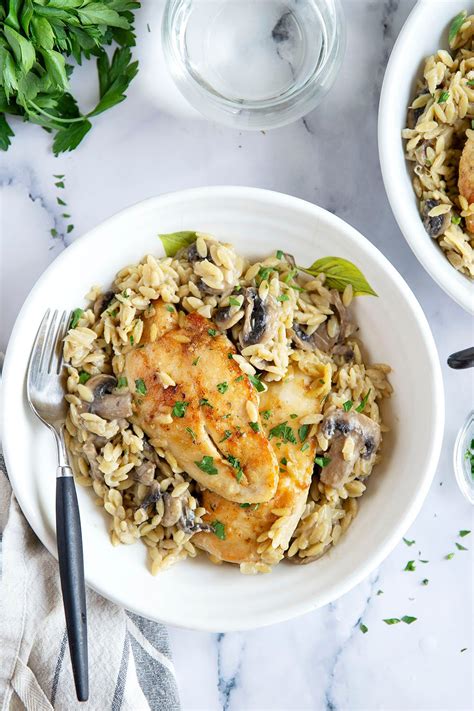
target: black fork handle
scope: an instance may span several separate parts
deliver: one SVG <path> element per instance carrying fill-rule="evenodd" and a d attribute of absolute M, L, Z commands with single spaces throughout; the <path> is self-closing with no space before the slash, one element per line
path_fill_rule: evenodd
<path fill-rule="evenodd" d="M 56 531 L 61 585 L 71 661 L 77 697 L 79 701 L 87 701 L 89 693 L 88 664 L 87 622 L 82 539 L 80 516 L 74 480 L 70 467 L 58 467 L 56 491 Z"/>

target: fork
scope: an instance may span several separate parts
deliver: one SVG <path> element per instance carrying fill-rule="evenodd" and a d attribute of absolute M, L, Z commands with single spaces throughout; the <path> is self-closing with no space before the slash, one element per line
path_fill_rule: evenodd
<path fill-rule="evenodd" d="M 86 607 L 82 539 L 80 517 L 72 469 L 69 465 L 64 440 L 64 430 L 67 407 L 65 399 L 65 375 L 63 367 L 63 342 L 71 317 L 66 311 L 59 317 L 58 311 L 48 309 L 43 318 L 34 343 L 28 367 L 27 380 L 27 399 L 34 413 L 54 433 L 57 450 L 56 511 L 56 532 L 61 585 L 71 660 L 77 697 L 79 701 L 86 701 L 88 697 L 88 656 Z"/>

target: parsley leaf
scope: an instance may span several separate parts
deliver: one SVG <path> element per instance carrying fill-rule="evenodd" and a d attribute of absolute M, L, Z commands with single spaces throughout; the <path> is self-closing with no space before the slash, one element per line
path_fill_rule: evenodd
<path fill-rule="evenodd" d="M 407 546 L 412 546 L 417 541 L 413 540 L 409 540 L 405 538 L 403 538 L 403 540 Z"/>
<path fill-rule="evenodd" d="M 140 394 L 145 395 L 147 391 L 147 389 L 143 379 L 140 378 L 135 380 L 135 384 L 136 392 Z"/>
<path fill-rule="evenodd" d="M 212 409 L 213 409 L 213 405 L 209 402 L 207 398 L 203 398 L 199 401 L 199 405 L 203 407 L 206 406 L 211 408 Z"/>
<path fill-rule="evenodd" d="M 250 381 L 254 386 L 256 388 L 257 392 L 263 392 L 265 391 L 265 387 L 258 377 L 254 375 L 250 375 L 248 376 Z"/>
<path fill-rule="evenodd" d="M 306 424 L 307 425 L 302 425 L 298 430 L 298 435 L 300 439 L 300 442 L 303 443 L 307 438 L 310 426 Z"/>
<path fill-rule="evenodd" d="M 215 337 L 217 334 L 218 333 L 216 329 L 210 328 L 207 331 L 207 332 L 211 337 Z"/>
<path fill-rule="evenodd" d="M 119 388 L 123 388 L 128 386 L 128 381 L 126 377 L 122 376 L 121 375 L 118 379 L 117 386 Z"/>
<path fill-rule="evenodd" d="M 232 296 L 230 296 L 229 299 L 229 304 L 232 306 L 236 306 L 240 307 L 240 300 Z"/>
<path fill-rule="evenodd" d="M 269 433 L 269 439 L 276 437 L 280 439 L 284 442 L 289 442 L 294 444 L 298 443 L 292 429 L 287 423 L 286 421 L 272 428 Z"/>
<path fill-rule="evenodd" d="M 227 458 L 232 467 L 236 470 L 236 474 L 235 474 L 237 481 L 240 481 L 242 477 L 243 473 L 243 471 L 241 467 L 239 459 L 231 455 L 230 454 Z"/>
<path fill-rule="evenodd" d="M 468 549 L 459 543 L 457 542 L 455 542 L 455 544 L 458 550 L 460 550 L 467 551 Z"/>
<path fill-rule="evenodd" d="M 218 472 L 214 465 L 214 460 L 212 456 L 205 456 L 199 461 L 195 461 L 196 466 L 204 472 L 210 475 L 216 475 Z"/>
<path fill-rule="evenodd" d="M 260 427 L 258 422 L 249 422 L 249 425 L 253 431 L 257 433 L 260 431 Z"/>
<path fill-rule="evenodd" d="M 217 390 L 220 392 L 218 393 L 224 394 L 228 389 L 228 383 L 225 381 L 217 384 Z"/>
<path fill-rule="evenodd" d="M 408 561 L 404 569 L 404 571 L 414 571 L 416 570 L 416 566 L 414 561 L 412 560 L 410 561 Z"/>
<path fill-rule="evenodd" d="M 81 384 L 85 384 L 91 377 L 91 376 L 88 372 L 84 371 L 80 371 L 82 372 L 79 375 L 79 383 Z"/>
<path fill-rule="evenodd" d="M 271 410 L 265 410 L 261 412 L 262 416 L 265 420 L 269 420 L 269 419 L 271 416 Z"/>
<path fill-rule="evenodd" d="M 371 390 L 370 388 L 367 393 L 363 398 L 360 404 L 355 408 L 358 413 L 362 413 L 366 406 Z"/>
<path fill-rule="evenodd" d="M 219 439 L 219 443 L 221 443 L 225 441 L 231 437 L 232 433 L 230 430 L 225 430 L 224 433 L 224 435 L 220 441 Z"/>
<path fill-rule="evenodd" d="M 322 456 L 316 456 L 314 460 L 315 464 L 316 464 L 322 468 L 326 466 L 331 462 L 331 458 Z"/>
<path fill-rule="evenodd" d="M 387 625 L 392 625 L 397 624 L 401 621 L 400 618 L 387 618 L 383 620 Z"/>
<path fill-rule="evenodd" d="M 412 616 L 404 615 L 400 620 L 407 624 L 411 624 L 417 620 L 417 618 Z"/>
<path fill-rule="evenodd" d="M 225 527 L 223 523 L 216 519 L 210 524 L 213 530 L 215 535 L 221 540 L 226 540 Z"/>
<path fill-rule="evenodd" d="M 82 308 L 76 308 L 72 313 L 70 324 L 70 329 L 74 329 L 77 327 L 78 323 L 84 312 Z"/>
<path fill-rule="evenodd" d="M 172 411 L 172 416 L 178 418 L 184 418 L 185 414 L 186 414 L 186 410 L 189 405 L 189 402 L 181 401 L 175 401 Z"/>
<path fill-rule="evenodd" d="M 470 534 L 472 532 L 469 530 L 460 530 L 459 532 L 459 536 L 462 537 L 464 537 Z"/>
<path fill-rule="evenodd" d="M 185 429 L 185 430 L 191 437 L 193 442 L 195 442 L 196 438 L 196 435 L 194 431 L 188 425 Z"/>
<path fill-rule="evenodd" d="M 360 622 L 359 627 L 360 631 L 364 634 L 366 634 L 368 632 L 368 628 L 365 624 L 361 623 Z"/>

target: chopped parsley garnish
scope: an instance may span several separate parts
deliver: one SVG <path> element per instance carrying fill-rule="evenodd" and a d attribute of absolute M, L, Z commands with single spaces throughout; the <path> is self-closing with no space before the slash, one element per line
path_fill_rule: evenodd
<path fill-rule="evenodd" d="M 345 412 L 346 412 L 350 411 L 353 405 L 353 401 L 349 400 L 343 403 L 343 408 Z"/>
<path fill-rule="evenodd" d="M 192 439 L 194 443 L 196 439 L 196 435 L 192 428 L 191 428 L 187 426 L 185 429 L 190 435 Z"/>
<path fill-rule="evenodd" d="M 77 327 L 78 323 L 84 312 L 82 308 L 76 308 L 72 313 L 70 324 L 70 328 L 73 329 Z"/>
<path fill-rule="evenodd" d="M 403 617 L 399 618 L 388 618 L 383 620 L 387 625 L 391 625 L 401 623 L 399 622 L 403 622 L 406 624 L 412 624 L 415 620 L 416 622 L 417 618 L 412 616 L 404 615 Z"/>
<path fill-rule="evenodd" d="M 277 301 L 282 302 L 288 301 L 289 300 L 289 296 L 286 294 L 282 294 L 278 296 L 277 297 Z"/>
<path fill-rule="evenodd" d="M 286 466 L 288 463 L 288 461 L 286 457 L 282 457 L 280 461 L 282 465 Z"/>
<path fill-rule="evenodd" d="M 272 267 L 260 267 L 257 276 L 260 280 L 260 284 L 263 281 L 268 280 L 270 274 L 276 270 Z"/>
<path fill-rule="evenodd" d="M 383 590 L 379 589 L 376 594 L 378 595 L 376 596 L 381 596 L 379 595 L 383 594 Z"/>
<path fill-rule="evenodd" d="M 368 628 L 365 624 L 361 623 L 360 622 L 359 627 L 360 631 L 364 634 L 366 634 L 368 632 Z"/>
<path fill-rule="evenodd" d="M 316 456 L 314 460 L 315 464 L 316 464 L 322 468 L 323 468 L 329 464 L 331 460 L 331 458 L 322 456 Z"/>
<path fill-rule="evenodd" d="M 224 435 L 220 441 L 219 439 L 219 443 L 221 443 L 225 441 L 231 437 L 232 433 L 230 430 L 225 430 Z"/>
<path fill-rule="evenodd" d="M 82 370 L 79 376 L 79 383 L 81 384 L 85 384 L 91 377 L 91 375 L 87 372 Z"/>
<path fill-rule="evenodd" d="M 474 80 L 468 80 L 467 82 L 468 86 L 473 87 L 474 87 Z"/>
<path fill-rule="evenodd" d="M 298 435 L 301 443 L 303 443 L 307 438 L 310 426 L 307 424 L 301 426 L 298 430 Z"/>
<path fill-rule="evenodd" d="M 277 250 L 276 255 L 277 259 L 281 260 L 283 257 L 283 251 L 281 250 Z"/>
<path fill-rule="evenodd" d="M 111 318 L 115 318 L 117 316 L 118 312 L 118 308 L 116 308 L 112 310 L 107 312 L 111 317 Z"/>
<path fill-rule="evenodd" d="M 260 431 L 260 427 L 258 422 L 249 422 L 249 425 L 253 431 L 257 433 Z"/>
<path fill-rule="evenodd" d="M 117 386 L 119 388 L 123 388 L 128 386 L 128 381 L 126 377 L 122 376 L 121 375 L 118 379 Z"/>
<path fill-rule="evenodd" d="M 242 375 L 236 378 L 234 382 L 241 382 L 244 378 L 244 376 Z"/>
<path fill-rule="evenodd" d="M 199 400 L 199 405 L 203 407 L 206 406 L 212 408 L 214 408 L 213 407 L 206 397 Z"/>
<path fill-rule="evenodd" d="M 415 620 L 416 622 L 417 618 L 412 616 L 404 615 L 400 620 L 407 624 L 412 624 Z"/>
<path fill-rule="evenodd" d="M 357 412 L 361 413 L 365 409 L 371 390 L 370 388 L 367 393 L 364 397 L 359 405 L 355 408 Z"/>
<path fill-rule="evenodd" d="M 259 505 L 261 504 L 257 503 L 253 505 L 249 503 L 243 503 L 239 505 L 242 508 L 248 508 L 252 506 L 253 506 L 253 510 L 256 511 L 259 507 Z"/>
<path fill-rule="evenodd" d="M 129 290 L 124 290 L 122 293 L 123 298 L 127 298 L 126 299 L 130 298 L 130 295 L 126 292 Z"/>
<path fill-rule="evenodd" d="M 215 521 L 214 521 L 210 524 L 212 528 L 215 535 L 221 540 L 226 540 L 225 527 L 223 523 L 216 519 Z"/>
<path fill-rule="evenodd" d="M 418 559 L 419 561 L 420 562 L 424 564 L 430 563 L 429 562 L 428 560 Z"/>
<path fill-rule="evenodd" d="M 236 306 L 240 307 L 240 300 L 232 296 L 230 296 L 229 299 L 229 304 L 232 306 Z"/>
<path fill-rule="evenodd" d="M 199 461 L 195 461 L 196 466 L 204 472 L 210 475 L 215 475 L 219 472 L 214 466 L 214 460 L 212 456 L 205 456 Z"/>
<path fill-rule="evenodd" d="M 200 359 L 200 356 L 199 356 L 193 360 L 192 365 L 195 366 L 197 365 Z"/>
<path fill-rule="evenodd" d="M 132 346 L 134 345 L 134 337 L 131 333 L 129 336 L 129 341 Z"/>
<path fill-rule="evenodd" d="M 424 578 L 421 582 L 421 584 L 424 586 L 428 585 L 429 581 L 426 577 L 425 580 Z"/>
<path fill-rule="evenodd" d="M 466 450 L 465 457 L 468 461 L 469 460 L 471 476 L 474 480 L 474 439 L 472 439 L 469 448 Z"/>
<path fill-rule="evenodd" d="M 448 554 L 445 556 L 446 561 L 447 560 L 451 560 L 454 556 L 455 555 L 454 552 L 452 552 Z"/>
<path fill-rule="evenodd" d="M 400 618 L 387 618 L 383 620 L 387 625 L 392 625 L 397 624 L 401 621 Z"/>
<path fill-rule="evenodd" d="M 280 439 L 284 442 L 288 442 L 296 444 L 297 442 L 295 435 L 291 427 L 287 425 L 287 421 L 286 421 L 272 428 L 269 433 L 269 439 L 276 437 Z"/>
<path fill-rule="evenodd" d="M 228 383 L 225 381 L 217 384 L 217 390 L 220 392 L 218 393 L 224 394 L 228 389 Z"/>
<path fill-rule="evenodd" d="M 460 224 L 461 220 L 461 217 L 458 215 L 452 215 L 451 220 L 452 223 L 457 225 Z"/>
<path fill-rule="evenodd" d="M 180 418 L 184 418 L 186 411 L 186 410 L 189 405 L 189 403 L 184 401 L 176 401 L 174 404 L 172 411 L 172 416 L 175 417 Z"/>
<path fill-rule="evenodd" d="M 259 392 L 263 392 L 265 391 L 265 387 L 257 376 L 253 375 L 248 375 L 250 381 L 254 386 L 258 393 Z"/>
<path fill-rule="evenodd" d="M 227 357 L 229 358 L 227 359 L 233 359 L 233 353 L 231 352 L 229 352 Z"/>
<path fill-rule="evenodd" d="M 450 93 L 447 91 L 442 91 L 438 99 L 437 103 L 439 104 L 447 102 L 450 96 Z"/>
<path fill-rule="evenodd" d="M 215 337 L 217 334 L 217 330 L 212 328 L 209 328 L 207 332 L 211 337 Z"/>
<path fill-rule="evenodd" d="M 458 550 L 460 550 L 467 551 L 468 549 L 459 543 L 457 542 L 455 542 L 455 544 Z"/>
<path fill-rule="evenodd" d="M 416 570 L 416 566 L 414 561 L 412 560 L 410 561 L 408 561 L 404 569 L 404 571 L 414 571 Z"/>
<path fill-rule="evenodd" d="M 305 452 L 309 447 L 310 446 L 308 442 L 305 442 L 302 446 L 300 450 L 301 452 Z"/>
<path fill-rule="evenodd" d="M 166 306 L 166 310 L 171 313 L 174 313 L 175 310 L 173 306 L 169 304 Z"/>
<path fill-rule="evenodd" d="M 299 416 L 295 413 L 291 413 L 290 416 L 291 419 L 295 419 Z"/>
<path fill-rule="evenodd" d="M 239 459 L 231 455 L 227 456 L 227 460 L 236 471 L 235 475 L 238 482 L 242 479 L 243 471 L 241 467 Z"/>
<path fill-rule="evenodd" d="M 459 536 L 462 537 L 464 537 L 470 534 L 472 532 L 469 530 L 460 530 L 459 532 Z"/>
<path fill-rule="evenodd" d="M 266 420 L 268 420 L 271 416 L 271 410 L 265 410 L 261 412 L 262 417 Z"/>
<path fill-rule="evenodd" d="M 147 389 L 143 379 L 140 378 L 135 380 L 135 384 L 136 392 L 142 395 L 146 395 Z"/>
<path fill-rule="evenodd" d="M 403 538 L 403 540 L 407 546 L 412 546 L 417 541 L 413 540 L 409 540 L 405 538 Z"/>

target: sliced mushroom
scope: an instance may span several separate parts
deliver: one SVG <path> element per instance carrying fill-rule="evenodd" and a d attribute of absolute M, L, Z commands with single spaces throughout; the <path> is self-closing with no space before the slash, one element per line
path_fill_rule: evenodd
<path fill-rule="evenodd" d="M 142 463 L 135 467 L 130 471 L 130 476 L 136 481 L 147 486 L 151 486 L 152 482 L 153 482 L 156 468 L 155 464 L 149 461 L 143 461 Z"/>
<path fill-rule="evenodd" d="M 110 290 L 99 295 L 99 297 L 94 301 L 93 311 L 96 318 L 98 318 L 107 308 L 115 297 L 115 293 Z"/>
<path fill-rule="evenodd" d="M 173 497 L 167 492 L 163 495 L 164 503 L 164 513 L 161 521 L 161 525 L 167 527 L 175 525 L 182 515 L 182 501 L 180 497 Z"/>
<path fill-rule="evenodd" d="M 329 336 L 327 329 L 327 322 L 321 324 L 317 330 L 309 336 L 302 326 L 298 324 L 293 324 L 292 331 L 293 341 L 301 350 L 312 351 L 318 349 L 326 353 L 330 353 L 338 346 L 344 343 L 346 339 L 353 331 L 353 326 L 348 316 L 347 309 L 343 304 L 339 292 L 335 289 L 330 290 L 330 303 L 334 307 L 334 311 L 339 323 L 339 328 L 337 333 L 333 336 Z"/>
<path fill-rule="evenodd" d="M 139 508 L 144 509 L 160 500 L 163 496 L 161 491 L 160 484 L 158 481 L 153 480 L 150 485 L 150 490 L 141 503 Z"/>
<path fill-rule="evenodd" d="M 441 204 L 439 200 L 429 199 L 420 203 L 420 208 L 424 227 L 429 235 L 434 239 L 438 238 L 449 226 L 451 223 L 451 214 L 450 212 L 440 215 L 434 216 L 430 216 L 429 213 L 433 208 Z"/>
<path fill-rule="evenodd" d="M 90 403 L 83 403 L 81 411 L 93 413 L 107 420 L 113 420 L 121 418 L 129 418 L 132 414 L 132 401 L 131 394 L 128 390 L 124 392 L 114 392 L 117 385 L 117 379 L 112 375 L 100 374 L 92 377 L 88 382 L 87 387 L 93 392 L 93 401 Z"/>
<path fill-rule="evenodd" d="M 201 532 L 209 532 L 213 531 L 212 527 L 208 524 L 203 522 L 196 522 L 196 518 L 193 510 L 186 506 L 184 506 L 180 517 L 177 523 L 178 527 L 186 533 L 189 534 Z"/>
<path fill-rule="evenodd" d="M 91 475 L 94 480 L 101 481 L 103 480 L 103 474 L 100 470 L 97 460 L 97 451 L 92 438 L 86 441 L 83 446 L 82 450 L 88 461 Z"/>
<path fill-rule="evenodd" d="M 278 325 L 278 309 L 274 298 L 269 294 L 265 300 L 261 299 L 256 288 L 250 287 L 244 290 L 244 323 L 239 338 L 240 345 L 242 348 L 259 343 L 265 343 L 273 337 Z"/>
<path fill-rule="evenodd" d="M 381 438 L 381 431 L 378 423 L 366 416 L 355 411 L 346 412 L 342 410 L 336 410 L 326 416 L 321 425 L 322 432 L 331 443 L 328 453 L 329 463 L 321 469 L 320 478 L 323 483 L 337 489 L 347 483 L 357 461 L 361 457 L 368 460 L 374 456 L 380 444 Z M 352 440 L 352 448 L 348 448 L 343 452 L 345 446 L 348 439 Z"/>

